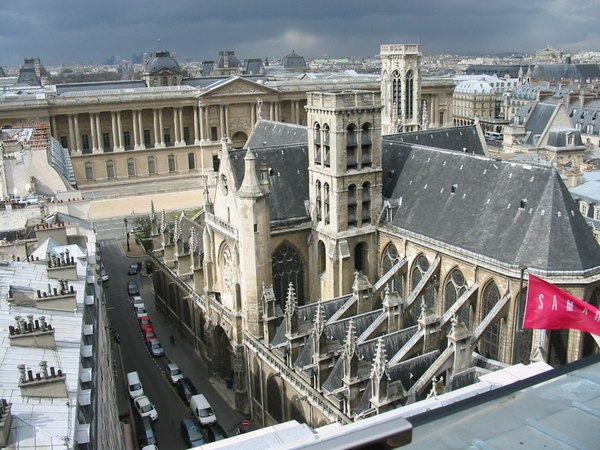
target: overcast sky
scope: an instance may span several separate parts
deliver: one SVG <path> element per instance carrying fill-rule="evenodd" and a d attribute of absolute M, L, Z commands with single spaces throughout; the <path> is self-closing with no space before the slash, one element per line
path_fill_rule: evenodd
<path fill-rule="evenodd" d="M 239 59 L 265 57 L 278 58 L 294 50 L 308 59 L 325 55 L 332 57 L 371 56 L 379 53 L 380 44 L 407 44 L 420 43 L 424 54 L 462 54 L 515 52 L 532 53 L 549 45 L 572 54 L 583 50 L 600 51 L 600 0 L 580 0 L 576 2 L 565 0 L 369 0 L 360 2 L 348 0 L 128 0 L 19 0 L 3 3 L 0 13 L 0 66 L 19 67 L 25 58 L 39 57 L 45 66 L 79 63 L 102 63 L 112 55 L 130 59 L 132 54 L 162 50 L 176 52 L 178 61 L 215 59 L 219 50 L 234 50 Z"/>

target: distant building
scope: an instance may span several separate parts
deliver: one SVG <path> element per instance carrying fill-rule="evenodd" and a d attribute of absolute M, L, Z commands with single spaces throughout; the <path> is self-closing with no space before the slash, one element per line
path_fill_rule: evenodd
<path fill-rule="evenodd" d="M 298 55 L 293 51 L 282 58 L 282 62 L 283 68 L 287 70 L 298 71 L 303 71 L 308 70 L 308 67 L 304 58 L 305 57 Z"/>

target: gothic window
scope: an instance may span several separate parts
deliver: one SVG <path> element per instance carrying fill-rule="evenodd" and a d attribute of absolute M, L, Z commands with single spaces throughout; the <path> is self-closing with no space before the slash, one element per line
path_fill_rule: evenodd
<path fill-rule="evenodd" d="M 194 153 L 188 153 L 188 169 L 191 170 L 195 169 L 195 157 Z"/>
<path fill-rule="evenodd" d="M 133 176 L 136 175 L 135 160 L 132 158 L 128 158 L 127 161 L 128 174 L 129 176 Z"/>
<path fill-rule="evenodd" d="M 444 287 L 444 297 L 445 303 L 444 312 L 448 311 L 467 289 L 467 285 L 463 274 L 460 269 L 456 268 L 451 271 Z M 467 301 L 456 314 L 459 320 L 468 327 L 470 327 L 469 304 Z"/>
<path fill-rule="evenodd" d="M 320 126 L 317 122 L 314 127 L 314 135 L 315 157 L 315 163 L 319 165 L 321 164 L 322 160 L 321 137 L 321 130 Z"/>
<path fill-rule="evenodd" d="M 382 266 L 382 276 L 391 270 L 394 265 L 398 263 L 401 259 L 399 255 L 396 246 L 390 242 L 386 247 L 383 253 Z M 390 288 L 392 292 L 398 292 L 401 296 L 403 295 L 404 281 L 404 273 L 397 273 L 390 281 Z"/>
<path fill-rule="evenodd" d="M 260 361 L 258 357 L 254 357 L 252 365 L 252 395 L 255 400 L 261 401 L 261 382 L 260 382 L 262 374 L 260 368 Z"/>
<path fill-rule="evenodd" d="M 370 167 L 372 163 L 372 159 L 371 152 L 372 146 L 370 125 L 367 123 L 362 126 L 361 141 L 361 167 Z"/>
<path fill-rule="evenodd" d="M 324 218 L 325 224 L 329 224 L 330 220 L 330 214 L 329 193 L 329 186 L 326 182 L 324 185 Z"/>
<path fill-rule="evenodd" d="M 527 290 L 523 289 L 518 297 L 517 308 L 517 327 L 515 340 L 515 344 L 517 348 L 516 357 L 517 359 L 514 364 L 520 363 L 529 364 L 532 347 L 533 335 L 533 330 L 522 328 L 524 317 L 525 307 L 527 294 Z"/>
<path fill-rule="evenodd" d="M 105 162 L 107 163 L 106 164 L 107 178 L 114 178 L 115 176 L 115 171 L 114 162 L 113 160 L 109 160 Z"/>
<path fill-rule="evenodd" d="M 93 166 L 94 165 L 90 162 L 86 162 L 85 165 L 85 175 L 87 180 L 91 180 L 94 179 Z"/>
<path fill-rule="evenodd" d="M 272 256 L 273 287 L 275 295 L 283 309 L 287 297 L 288 287 L 291 282 L 293 284 L 298 300 L 298 305 L 304 305 L 304 272 L 302 260 L 298 252 L 287 243 L 284 242 L 278 246 Z"/>
<path fill-rule="evenodd" d="M 392 110 L 392 115 L 396 115 L 399 118 L 402 114 L 402 110 L 401 93 L 402 95 L 401 78 L 400 74 L 397 70 L 392 73 L 392 102 L 395 106 L 395 110 Z"/>
<path fill-rule="evenodd" d="M 497 318 L 485 331 L 482 336 L 479 343 L 479 353 L 486 357 L 498 361 L 500 354 L 501 326 L 500 319 Z M 483 320 L 489 314 L 500 299 L 500 293 L 495 283 L 492 280 L 485 288 L 483 292 Z"/>
<path fill-rule="evenodd" d="M 354 125 L 350 125 L 347 127 L 346 146 L 346 153 L 347 169 L 353 169 L 357 168 L 358 162 L 357 163 L 356 153 L 358 144 L 357 139 L 356 127 Z"/>
<path fill-rule="evenodd" d="M 323 241 L 319 241 L 318 244 L 318 261 L 319 275 L 322 275 L 326 270 L 326 249 L 325 245 Z"/>
<path fill-rule="evenodd" d="M 326 167 L 330 167 L 330 130 L 328 125 L 324 125 L 323 128 L 323 147 L 324 159 L 323 163 Z"/>
<path fill-rule="evenodd" d="M 156 167 L 155 158 L 154 156 L 150 156 L 147 160 L 148 164 L 148 173 L 151 174 L 155 174 L 156 172 Z"/>
<path fill-rule="evenodd" d="M 365 182 L 362 187 L 362 224 L 371 224 L 371 213 L 370 209 L 371 207 L 370 184 L 369 182 Z"/>
<path fill-rule="evenodd" d="M 321 189 L 321 185 L 320 181 L 316 181 L 316 204 L 316 217 L 317 221 L 321 221 L 322 219 L 322 204 Z"/>
<path fill-rule="evenodd" d="M 223 268 L 223 296 L 226 296 L 233 300 L 234 292 L 234 274 L 233 261 L 230 249 L 227 245 L 223 252 L 222 260 Z"/>
<path fill-rule="evenodd" d="M 368 248 L 366 242 L 362 242 L 357 244 L 354 251 L 354 267 L 356 271 L 360 271 L 366 274 L 368 265 Z"/>
<path fill-rule="evenodd" d="M 357 209 L 356 190 L 356 186 L 353 184 L 348 187 L 348 227 L 356 227 L 357 223 L 356 211 Z"/>
<path fill-rule="evenodd" d="M 415 289 L 429 268 L 429 263 L 427 259 L 424 255 L 420 255 L 417 259 L 411 275 L 412 289 Z M 428 308 L 435 308 L 435 290 L 433 286 L 427 286 L 423 288 L 421 294 L 421 298 L 425 300 L 425 303 Z"/>
<path fill-rule="evenodd" d="M 283 420 L 282 400 L 281 393 L 281 388 L 277 382 L 277 378 L 270 376 L 267 381 L 267 390 L 266 395 L 267 411 L 276 422 L 282 422 Z"/>
<path fill-rule="evenodd" d="M 176 164 L 175 155 L 171 154 L 172 155 L 168 155 L 168 168 L 169 172 L 174 172 L 176 169 Z"/>
<path fill-rule="evenodd" d="M 414 72 L 410 69 L 406 74 L 405 99 L 405 105 L 406 117 L 412 118 L 414 114 L 414 91 L 413 93 L 414 85 Z"/>

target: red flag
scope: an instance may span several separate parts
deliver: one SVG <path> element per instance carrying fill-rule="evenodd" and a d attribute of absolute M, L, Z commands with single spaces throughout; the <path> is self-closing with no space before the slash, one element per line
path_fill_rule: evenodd
<path fill-rule="evenodd" d="M 550 283 L 530 274 L 529 281 L 525 314 L 523 328 L 542 329 L 574 329 L 600 335 L 600 310 Z"/>

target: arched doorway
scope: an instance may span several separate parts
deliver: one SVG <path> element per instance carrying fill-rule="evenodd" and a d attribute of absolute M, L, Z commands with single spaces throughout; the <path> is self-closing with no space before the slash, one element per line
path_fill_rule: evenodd
<path fill-rule="evenodd" d="M 228 338 L 224 330 L 218 325 L 215 330 L 213 367 L 215 372 L 223 378 L 226 379 L 233 379 L 231 346 Z"/>

